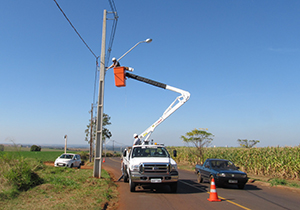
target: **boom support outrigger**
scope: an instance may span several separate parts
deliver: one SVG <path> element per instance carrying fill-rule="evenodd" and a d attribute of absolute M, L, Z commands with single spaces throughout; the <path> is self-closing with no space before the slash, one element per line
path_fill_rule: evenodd
<path fill-rule="evenodd" d="M 161 117 L 142 133 L 139 136 L 140 140 L 145 144 L 149 144 L 149 139 L 152 133 L 156 127 L 160 124 L 173 113 L 187 101 L 190 97 L 190 93 L 188 92 L 175 87 L 170 86 L 162 83 L 151 80 L 137 75 L 126 72 L 126 77 L 134 79 L 143 82 L 159 87 L 165 89 L 179 93 L 180 94 L 182 94 L 176 98 L 165 111 Z"/>

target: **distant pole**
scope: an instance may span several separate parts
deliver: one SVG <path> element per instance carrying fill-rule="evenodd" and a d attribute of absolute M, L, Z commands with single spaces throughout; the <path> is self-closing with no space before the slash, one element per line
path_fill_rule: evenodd
<path fill-rule="evenodd" d="M 104 10 L 103 18 L 102 39 L 101 49 L 100 64 L 99 85 L 98 99 L 97 112 L 97 121 L 96 125 L 97 129 L 96 136 L 96 148 L 94 160 L 94 165 L 93 176 L 99 178 L 101 177 L 102 156 L 103 146 L 102 136 L 103 124 L 103 118 L 104 98 L 104 88 L 105 68 L 105 54 L 106 34 L 106 16 L 107 12 L 108 11 Z"/>
<path fill-rule="evenodd" d="M 93 118 L 93 104 L 92 102 L 91 109 L 91 117 L 90 132 L 90 149 L 89 154 L 90 152 L 89 157 L 89 162 L 92 162 L 93 152 L 93 121 L 94 123 Z"/>
<path fill-rule="evenodd" d="M 65 142 L 64 153 L 66 153 L 67 147 L 67 135 L 64 136 Z"/>

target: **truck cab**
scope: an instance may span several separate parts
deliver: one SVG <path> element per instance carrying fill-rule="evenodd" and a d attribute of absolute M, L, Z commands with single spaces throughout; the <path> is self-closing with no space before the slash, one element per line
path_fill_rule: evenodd
<path fill-rule="evenodd" d="M 131 193 L 134 192 L 137 185 L 165 184 L 170 186 L 171 192 L 177 192 L 177 184 L 179 175 L 176 162 L 172 159 L 170 155 L 165 146 L 161 145 L 136 145 L 130 148 L 126 148 L 123 153 L 123 159 L 122 166 L 124 181 L 129 183 Z M 176 152 L 174 152 L 174 153 L 176 157 Z"/>

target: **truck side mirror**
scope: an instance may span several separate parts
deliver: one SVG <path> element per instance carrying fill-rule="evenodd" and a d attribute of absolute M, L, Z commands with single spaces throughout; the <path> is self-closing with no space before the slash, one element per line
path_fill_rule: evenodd
<path fill-rule="evenodd" d="M 176 157 L 177 157 L 177 150 L 173 150 L 173 156 Z"/>

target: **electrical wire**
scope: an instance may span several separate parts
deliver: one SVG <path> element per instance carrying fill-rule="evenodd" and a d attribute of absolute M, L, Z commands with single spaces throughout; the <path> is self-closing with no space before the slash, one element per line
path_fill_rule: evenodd
<path fill-rule="evenodd" d="M 110 56 L 112 49 L 113 43 L 116 31 L 117 24 L 118 20 L 119 16 L 118 18 L 117 10 L 115 5 L 114 0 L 109 0 L 109 3 L 112 11 L 111 12 L 114 16 L 112 28 L 111 32 L 110 39 L 108 47 L 106 59 L 105 64 L 106 62 L 107 66 L 110 58 Z"/>
<path fill-rule="evenodd" d="M 87 44 L 79 33 L 68 18 L 62 9 L 59 5 L 56 0 L 54 0 L 54 1 L 59 9 L 62 13 L 71 26 L 82 41 L 93 55 L 97 60 L 97 56 L 95 54 Z"/>
<path fill-rule="evenodd" d="M 96 55 L 91 49 L 79 33 L 69 19 L 60 6 L 56 0 L 54 0 L 57 6 L 64 16 L 76 33 L 85 45 L 93 55 L 96 59 L 95 77 L 94 84 L 93 104 L 94 107 L 95 105 L 95 101 L 97 82 L 98 75 L 99 61 L 98 63 L 99 56 L 96 56 Z M 105 63 L 108 64 L 110 56 L 112 49 L 113 44 L 117 26 L 118 18 L 116 7 L 114 1 L 115 0 L 109 0 L 109 3 L 112 11 L 109 13 L 112 13 L 114 17 L 113 20 L 112 28 L 110 37 L 109 42 L 106 59 Z"/>

